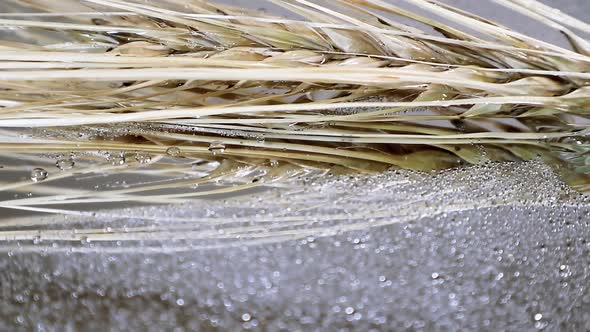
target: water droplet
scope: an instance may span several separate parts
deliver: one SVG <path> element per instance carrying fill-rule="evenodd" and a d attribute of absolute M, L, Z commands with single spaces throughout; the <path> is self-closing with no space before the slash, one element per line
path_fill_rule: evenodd
<path fill-rule="evenodd" d="M 538 313 L 534 315 L 534 320 L 537 321 L 541 320 L 543 317 L 544 316 L 540 313 Z"/>
<path fill-rule="evenodd" d="M 170 147 L 166 150 L 166 154 L 172 157 L 175 157 L 180 156 L 181 152 L 181 150 L 177 147 Z"/>
<path fill-rule="evenodd" d="M 348 308 L 345 308 L 345 312 L 347 315 L 351 315 L 355 312 L 354 308 L 350 307 L 346 307 Z"/>
<path fill-rule="evenodd" d="M 32 181 L 37 182 L 42 181 L 46 179 L 48 175 L 48 173 L 45 169 L 41 168 L 36 168 L 32 170 L 30 177 Z"/>
<path fill-rule="evenodd" d="M 218 141 L 215 141 L 211 143 L 208 149 L 213 155 L 216 155 L 221 154 L 225 152 L 226 147 L 223 143 Z"/>
<path fill-rule="evenodd" d="M 437 279 L 439 278 L 439 274 L 435 272 L 436 273 L 432 273 L 431 276 L 432 279 Z"/>
<path fill-rule="evenodd" d="M 142 152 L 138 152 L 135 157 L 135 159 L 138 163 L 142 164 L 146 164 L 151 162 L 151 157 L 149 154 Z"/>
<path fill-rule="evenodd" d="M 180 298 L 176 300 L 176 304 L 179 306 L 183 306 L 185 303 L 185 301 L 181 298 Z"/>
<path fill-rule="evenodd" d="M 247 313 L 243 314 L 241 318 L 242 318 L 243 321 L 247 321 L 246 322 L 251 320 L 251 315 Z"/>
<path fill-rule="evenodd" d="M 71 169 L 75 166 L 75 163 L 73 159 L 71 158 L 65 158 L 61 159 L 58 159 L 56 162 L 56 167 L 63 171 Z"/>
<path fill-rule="evenodd" d="M 117 155 L 111 155 L 109 156 L 109 160 L 110 160 L 112 165 L 117 166 L 124 165 L 126 161 L 125 154 L 123 153 L 121 153 Z"/>

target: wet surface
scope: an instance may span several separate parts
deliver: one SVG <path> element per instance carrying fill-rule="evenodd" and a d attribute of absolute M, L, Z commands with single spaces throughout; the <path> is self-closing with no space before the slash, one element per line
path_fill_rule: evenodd
<path fill-rule="evenodd" d="M 2 279 L 4 329 L 62 330 L 66 327 L 123 330 L 134 329 L 159 330 L 236 330 L 242 328 L 257 330 L 301 330 L 351 328 L 358 330 L 387 330 L 394 327 L 398 330 L 470 329 L 487 330 L 530 330 L 537 329 L 581 331 L 589 329 L 590 291 L 588 283 L 590 260 L 588 216 L 590 209 L 566 209 L 547 218 L 549 211 L 532 209 L 487 209 L 467 215 L 451 213 L 445 223 L 437 219 L 426 219 L 416 223 L 383 227 L 371 232 L 354 232 L 329 238 L 309 239 L 259 247 L 199 251 L 171 255 L 115 254 L 111 255 L 91 254 L 15 254 L 1 259 Z"/>
<path fill-rule="evenodd" d="M 124 223 L 128 232 L 112 231 L 113 241 L 59 241 L 35 238 L 30 241 L 4 241 L 0 269 L 7 271 L 1 275 L 3 329 L 18 330 L 110 329 L 115 330 L 291 330 L 391 330 L 420 331 L 469 329 L 474 330 L 559 330 L 582 331 L 590 328 L 590 208 L 587 199 L 567 189 L 547 167 L 534 163 L 483 166 L 431 175 L 408 172 L 393 172 L 371 177 L 334 177 L 310 184 L 302 191 L 277 191 L 227 202 L 195 203 L 180 209 L 173 207 L 129 209 L 91 217 L 75 228 L 86 229 L 91 225 Z M 164 227 L 174 220 L 190 227 L 178 233 L 159 233 L 145 241 L 132 241 L 124 236 L 138 236 L 133 227 L 146 222 Z M 55 228 L 70 228 L 63 216 L 44 219 Z M 314 206 L 308 202 L 310 198 L 320 203 Z M 212 220 L 221 221 L 212 226 L 206 223 Z M 290 211 L 284 213 L 287 200 Z"/>

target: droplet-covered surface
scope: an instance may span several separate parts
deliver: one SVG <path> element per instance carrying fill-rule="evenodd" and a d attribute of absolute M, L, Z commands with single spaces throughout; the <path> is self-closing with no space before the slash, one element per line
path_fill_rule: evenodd
<path fill-rule="evenodd" d="M 0 281 L 3 297 L 1 329 L 29 329 L 58 330 L 71 329 L 212 330 L 410 330 L 590 330 L 590 207 L 586 198 L 566 188 L 548 168 L 537 163 L 491 164 L 430 175 L 405 171 L 366 176 L 311 177 L 298 185 L 225 200 L 196 202 L 179 207 L 150 207 L 98 213 L 94 215 L 45 218 L 31 221 L 28 227 L 17 227 L 4 221 Z M 7 232 L 34 228 L 41 231 L 20 233 L 21 241 L 9 241 Z"/>

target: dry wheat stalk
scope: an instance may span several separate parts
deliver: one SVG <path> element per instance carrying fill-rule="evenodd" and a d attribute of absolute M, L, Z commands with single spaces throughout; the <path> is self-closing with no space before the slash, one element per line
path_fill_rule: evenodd
<path fill-rule="evenodd" d="M 124 201 L 172 203 L 195 197 L 238 191 L 260 186 L 280 186 L 282 180 L 311 172 L 376 172 L 392 167 L 429 170 L 493 161 L 541 159 L 556 168 L 568 182 L 578 190 L 589 190 L 590 160 L 587 123 L 590 104 L 590 44 L 582 35 L 590 32 L 590 25 L 530 0 L 490 0 L 561 31 L 571 43 L 572 50 L 543 42 L 434 0 L 402 0 L 431 14 L 425 17 L 384 0 L 340 0 L 327 2 L 300 0 L 268 0 L 306 19 L 287 19 L 198 0 L 129 1 L 115 0 L 10 0 L 20 10 L 27 7 L 41 11 L 37 14 L 10 13 L 0 16 L 0 26 L 13 29 L 0 46 L 0 128 L 0 151 L 14 157 L 37 153 L 83 153 L 87 161 L 32 185 L 30 180 L 1 184 L 0 191 L 34 191 L 43 196 L 2 201 L 2 207 L 64 213 L 42 206 L 55 204 Z M 204 177 L 124 189 L 99 191 L 65 190 L 50 186 L 50 182 L 97 172 L 124 172 L 144 176 L 182 176 L 195 171 L 194 161 Z M 231 186 L 207 191 L 176 193 L 157 192 L 207 183 L 220 179 Z M 391 15 L 403 17 L 437 30 L 433 33 L 396 22 Z M 111 163 L 98 158 L 95 151 L 109 151 Z M 222 162 L 217 169 L 201 160 Z M 36 127 L 31 137 L 17 136 Z M 444 23 L 444 19 L 455 22 L 456 28 Z"/>

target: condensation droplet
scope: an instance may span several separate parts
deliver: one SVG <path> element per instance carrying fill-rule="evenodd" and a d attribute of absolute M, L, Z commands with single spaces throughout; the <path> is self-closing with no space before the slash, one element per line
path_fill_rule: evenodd
<path fill-rule="evenodd" d="M 135 157 L 135 159 L 138 163 L 142 164 L 146 164 L 151 162 L 151 157 L 149 154 L 142 152 L 138 152 Z"/>
<path fill-rule="evenodd" d="M 48 175 L 48 173 L 45 169 L 41 168 L 36 168 L 32 170 L 30 177 L 32 181 L 37 182 L 42 181 L 46 179 Z"/>
<path fill-rule="evenodd" d="M 73 159 L 69 158 L 64 158 L 56 161 L 56 167 L 63 171 L 71 169 L 75 166 L 75 162 Z"/>
<path fill-rule="evenodd" d="M 166 154 L 172 157 L 175 157 L 180 156 L 181 152 L 181 150 L 177 147 L 170 147 L 166 150 Z"/>
<path fill-rule="evenodd" d="M 211 143 L 208 149 L 213 155 L 216 155 L 221 154 L 225 152 L 226 147 L 223 143 L 218 141 L 215 141 Z"/>
<path fill-rule="evenodd" d="M 117 155 L 111 155 L 109 159 L 110 160 L 112 165 L 117 166 L 124 165 L 126 161 L 125 154 L 123 153 L 121 153 Z"/>

